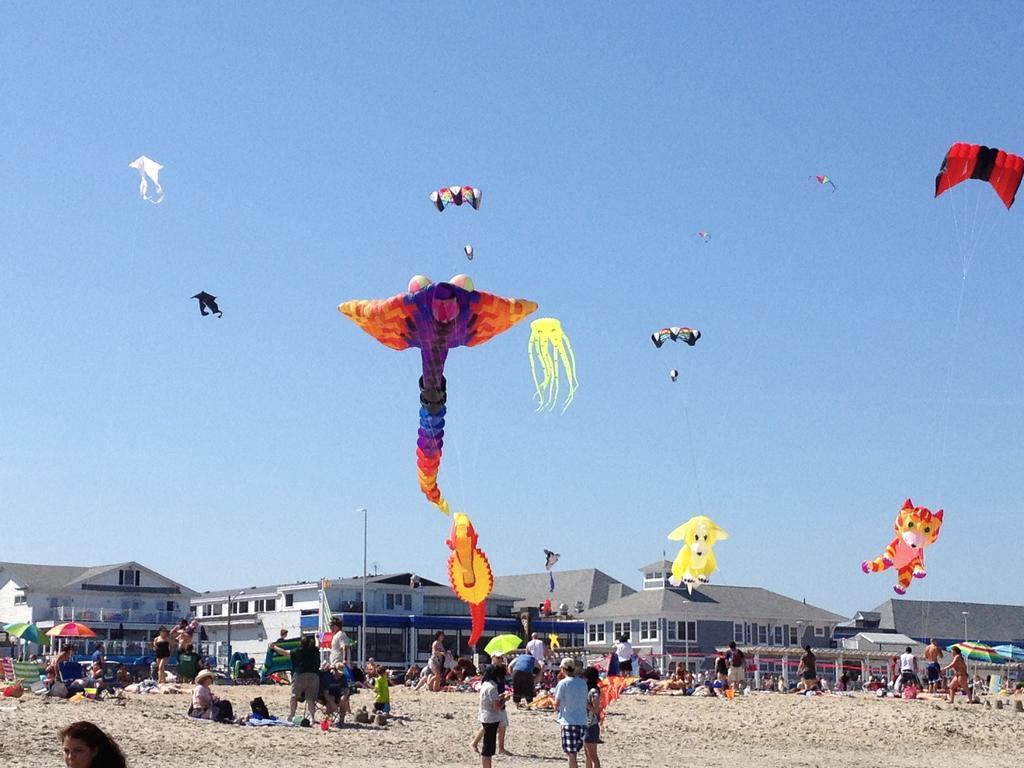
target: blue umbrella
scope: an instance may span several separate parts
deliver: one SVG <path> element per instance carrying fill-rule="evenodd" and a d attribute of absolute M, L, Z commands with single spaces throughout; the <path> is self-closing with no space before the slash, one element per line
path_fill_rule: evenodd
<path fill-rule="evenodd" d="M 41 643 L 41 636 L 38 627 L 33 623 L 16 622 L 4 625 L 3 629 L 10 635 L 17 637 L 25 641 L 37 643 Z"/>
<path fill-rule="evenodd" d="M 994 650 L 1002 656 L 1014 662 L 1024 661 L 1024 648 L 1010 644 L 1002 644 L 994 647 Z"/>

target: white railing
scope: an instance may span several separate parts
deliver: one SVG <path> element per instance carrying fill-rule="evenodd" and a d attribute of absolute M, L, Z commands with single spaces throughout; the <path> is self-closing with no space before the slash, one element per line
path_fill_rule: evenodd
<path fill-rule="evenodd" d="M 177 612 L 152 609 L 132 609 L 94 608 L 78 606 L 58 606 L 51 609 L 50 618 L 56 622 L 68 622 L 122 624 L 143 624 L 155 626 L 173 624 L 185 616 Z"/>

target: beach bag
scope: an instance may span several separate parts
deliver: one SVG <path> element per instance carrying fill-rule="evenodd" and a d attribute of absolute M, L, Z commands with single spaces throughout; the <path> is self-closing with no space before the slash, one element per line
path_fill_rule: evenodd
<path fill-rule="evenodd" d="M 250 702 L 251 711 L 255 714 L 259 716 L 260 719 L 270 719 L 270 714 L 267 706 L 262 698 L 263 697 L 257 697 Z"/>
<path fill-rule="evenodd" d="M 212 715 L 214 721 L 223 723 L 230 722 L 234 720 L 233 708 L 229 700 L 221 700 L 214 703 Z"/>
<path fill-rule="evenodd" d="M 68 687 L 60 680 L 54 682 L 50 689 L 49 695 L 58 698 L 68 698 L 69 694 Z"/>

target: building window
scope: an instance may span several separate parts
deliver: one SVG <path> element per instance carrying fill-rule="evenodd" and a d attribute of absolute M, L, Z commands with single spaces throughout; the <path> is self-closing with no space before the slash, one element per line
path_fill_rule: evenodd
<path fill-rule="evenodd" d="M 740 643 L 744 642 L 744 627 L 743 623 L 739 622 L 734 622 L 734 632 L 733 641 Z"/>
<path fill-rule="evenodd" d="M 773 643 L 776 645 L 783 645 L 783 627 L 778 625 L 773 628 L 774 630 Z"/>
<path fill-rule="evenodd" d="M 133 569 L 119 569 L 119 585 L 124 586 L 139 586 L 140 582 L 140 571 Z"/>
<path fill-rule="evenodd" d="M 294 593 L 286 593 L 284 596 L 284 601 L 285 607 L 293 607 L 294 599 Z"/>
<path fill-rule="evenodd" d="M 618 642 L 622 636 L 630 631 L 630 626 L 629 622 L 615 622 L 613 625 L 613 639 Z"/>
<path fill-rule="evenodd" d="M 769 626 L 762 624 L 758 625 L 757 638 L 757 643 L 763 646 L 768 644 L 768 634 Z"/>
<path fill-rule="evenodd" d="M 219 616 L 223 614 L 224 605 L 220 603 L 215 603 L 217 604 L 213 604 L 213 616 Z"/>
<path fill-rule="evenodd" d="M 697 621 L 680 622 L 680 628 L 685 630 L 684 637 L 683 639 L 688 643 L 695 643 L 697 639 Z"/>
<path fill-rule="evenodd" d="M 789 646 L 795 646 L 799 645 L 800 639 L 798 636 L 798 631 L 796 627 L 789 627 Z"/>
<path fill-rule="evenodd" d="M 254 609 L 256 612 L 273 611 L 275 610 L 276 603 L 276 599 L 261 599 L 254 601 Z"/>
<path fill-rule="evenodd" d="M 231 613 L 235 615 L 240 614 L 245 614 L 249 612 L 249 601 L 239 601 L 231 603 Z"/>
<path fill-rule="evenodd" d="M 646 640 L 656 640 L 658 637 L 657 620 L 641 620 L 639 633 L 641 641 Z"/>
<path fill-rule="evenodd" d="M 671 641 L 675 641 L 677 638 L 677 622 L 673 621 L 668 621 L 666 628 L 666 640 Z"/>
<path fill-rule="evenodd" d="M 588 643 L 605 643 L 605 624 L 601 622 L 599 623 L 592 623 L 588 624 Z"/>
<path fill-rule="evenodd" d="M 387 610 L 402 609 L 411 610 L 411 595 L 399 593 L 385 593 L 385 604 Z"/>
<path fill-rule="evenodd" d="M 824 637 L 826 633 L 825 631 L 825 627 L 821 626 L 814 626 L 814 633 L 815 637 Z"/>
<path fill-rule="evenodd" d="M 202 616 L 207 617 L 211 616 L 213 611 L 213 604 L 204 604 L 202 607 Z"/>

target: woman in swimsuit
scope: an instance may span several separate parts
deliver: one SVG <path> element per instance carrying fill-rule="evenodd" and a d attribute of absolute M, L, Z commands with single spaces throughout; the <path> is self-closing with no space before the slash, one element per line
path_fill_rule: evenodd
<path fill-rule="evenodd" d="M 154 639 L 152 644 L 155 652 L 157 665 L 157 680 L 158 684 L 163 684 L 166 680 L 166 667 L 167 661 L 170 656 L 170 646 L 171 640 L 168 631 L 165 627 L 160 627 L 158 631 L 159 633 Z"/>
<path fill-rule="evenodd" d="M 960 648 L 955 645 L 952 649 L 952 660 L 950 664 L 944 668 L 944 671 L 953 671 L 953 676 L 948 688 L 949 692 L 949 702 L 953 703 L 957 690 L 963 691 L 968 695 L 969 703 L 971 700 L 971 693 L 968 687 L 967 667 Z"/>

